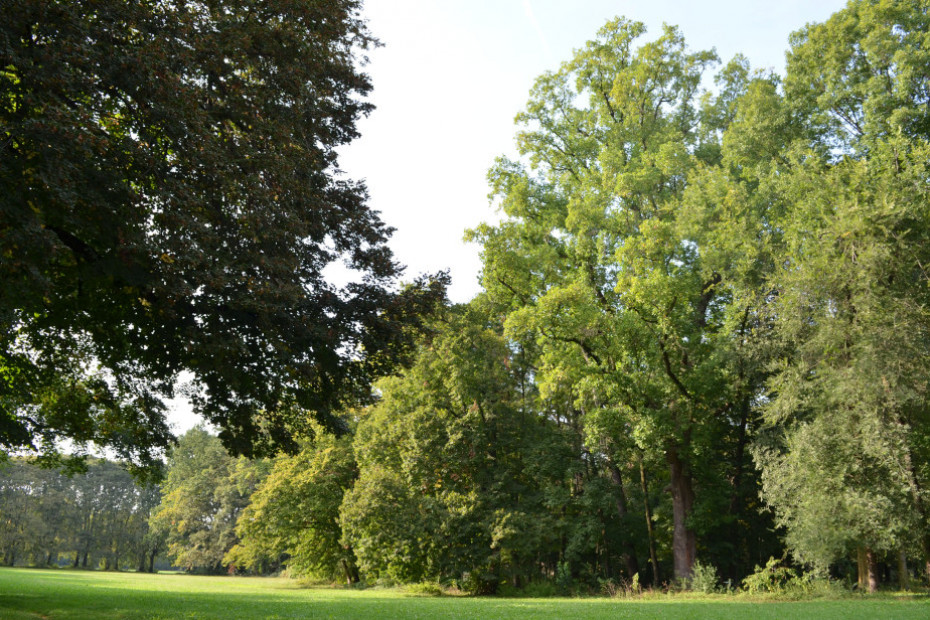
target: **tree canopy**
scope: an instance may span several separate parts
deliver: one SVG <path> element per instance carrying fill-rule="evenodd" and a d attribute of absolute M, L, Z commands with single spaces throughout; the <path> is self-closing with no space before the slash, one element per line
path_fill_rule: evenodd
<path fill-rule="evenodd" d="M 123 457 L 144 465 L 169 443 L 162 400 L 172 395 L 180 371 L 193 373 L 191 394 L 197 410 L 219 427 L 226 447 L 248 455 L 297 448 L 292 437 L 307 429 L 308 416 L 332 427 L 339 424 L 332 412 L 344 403 L 368 395 L 368 380 L 389 365 L 406 326 L 443 290 L 442 277 L 396 292 L 400 268 L 385 243 L 391 231 L 366 204 L 366 188 L 340 174 L 335 150 L 357 136 L 355 122 L 370 110 L 368 77 L 359 69 L 364 51 L 376 43 L 363 26 L 357 0 L 297 1 L 210 0 L 206 2 L 115 0 L 93 3 L 28 0 L 5 7 L 0 32 L 0 371 L 0 446 L 53 452 L 59 438 L 110 445 Z M 326 278 L 326 267 L 341 261 L 358 277 L 341 288 Z"/>

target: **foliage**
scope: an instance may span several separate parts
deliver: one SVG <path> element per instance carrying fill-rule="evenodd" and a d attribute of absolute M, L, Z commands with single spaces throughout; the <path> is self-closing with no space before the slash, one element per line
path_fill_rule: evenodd
<path fill-rule="evenodd" d="M 0 467 L 0 560 L 6 565 L 57 566 L 65 564 L 73 567 L 119 569 L 130 567 L 142 572 L 153 570 L 155 561 L 163 547 L 162 539 L 150 528 L 149 517 L 160 496 L 157 486 L 139 486 L 123 465 L 99 459 L 88 461 L 85 473 L 68 476 L 38 466 L 33 459 L 15 458 Z"/>
<path fill-rule="evenodd" d="M 153 526 L 167 536 L 168 553 L 173 559 L 173 564 L 188 571 L 222 572 L 226 565 L 225 556 L 238 541 L 235 529 L 240 513 L 248 505 L 251 494 L 268 474 L 269 464 L 263 461 L 250 461 L 242 457 L 236 458 L 229 455 L 218 438 L 201 427 L 195 427 L 183 435 L 169 456 L 168 471 L 163 485 L 161 502 L 153 516 Z"/>
<path fill-rule="evenodd" d="M 859 567 L 875 577 L 875 554 L 922 547 L 925 562 L 928 556 L 926 441 L 929 419 L 925 396 L 930 380 L 925 363 L 929 330 L 927 260 L 928 221 L 927 164 L 930 142 L 924 102 L 928 79 L 916 68 L 925 65 L 926 10 L 918 3 L 853 2 L 826 22 L 808 27 L 793 36 L 783 103 L 811 129 L 785 156 L 789 168 L 778 182 L 778 198 L 790 205 L 776 223 L 785 232 L 781 266 L 768 280 L 774 292 L 769 311 L 775 320 L 773 372 L 763 410 L 772 429 L 756 442 L 756 461 L 762 470 L 763 496 L 786 531 L 786 543 L 796 558 L 822 574 L 838 560 L 856 553 L 874 560 Z"/>
<path fill-rule="evenodd" d="M 756 489 L 746 446 L 759 418 L 751 403 L 766 373 L 753 346 L 759 327 L 762 276 L 771 265 L 766 201 L 755 199 L 752 185 L 719 164 L 744 151 L 756 152 L 738 137 L 728 140 L 730 126 L 746 123 L 735 103 L 750 87 L 748 64 L 738 57 L 718 75 L 721 94 L 700 93 L 701 78 L 717 59 L 712 51 L 689 51 L 679 31 L 667 26 L 657 39 L 633 47 L 646 30 L 642 24 L 616 18 L 557 71 L 540 76 L 532 90 L 517 138 L 523 163 L 501 159 L 489 174 L 494 196 L 505 216 L 501 224 L 481 226 L 470 234 L 483 245 L 483 285 L 505 318 L 506 336 L 540 351 L 536 377 L 543 395 L 563 390 L 585 429 L 585 447 L 603 461 L 632 470 L 639 461 L 659 462 L 671 493 L 671 552 L 676 577 L 689 578 L 700 538 L 734 544 L 738 553 L 720 553 L 735 571 L 752 544 L 766 544 L 766 524 L 750 506 Z M 745 536 L 732 541 L 734 522 L 750 524 Z"/>
<path fill-rule="evenodd" d="M 182 370 L 191 373 L 195 408 L 218 427 L 226 447 L 243 454 L 261 454 L 298 447 L 292 436 L 314 418 L 330 426 L 339 426 L 332 413 L 344 402 L 368 396 L 368 381 L 404 354 L 405 329 L 443 292 L 444 277 L 394 292 L 401 269 L 385 244 L 390 231 L 366 205 L 365 186 L 338 176 L 337 149 L 357 136 L 355 122 L 372 108 L 364 99 L 371 85 L 359 68 L 363 51 L 375 43 L 364 27 L 357 0 L 162 2 L 107 0 L 93 4 L 26 0 L 5 4 L 0 33 L 0 275 L 0 447 L 54 452 L 63 438 L 108 445 L 139 466 L 151 465 L 170 442 L 163 406 Z M 338 288 L 325 279 L 325 267 L 339 260 L 359 273 L 360 281 Z"/>
<path fill-rule="evenodd" d="M 716 568 L 710 564 L 704 564 L 699 561 L 695 561 L 692 571 L 692 576 L 688 584 L 689 589 L 693 591 L 708 594 L 716 592 L 718 588 L 719 580 Z"/>
<path fill-rule="evenodd" d="M 782 560 L 770 557 L 763 568 L 757 565 L 754 572 L 743 580 L 743 587 L 749 594 L 770 593 L 783 593 L 803 579 L 795 570 L 785 565 Z"/>
<path fill-rule="evenodd" d="M 378 383 L 382 400 L 359 420 L 355 446 L 360 478 L 345 497 L 341 512 L 344 541 L 355 549 L 362 572 L 371 577 L 385 576 L 402 581 L 438 580 L 456 582 L 464 591 L 493 592 L 501 581 L 538 576 L 540 554 L 556 549 L 563 526 L 554 512 L 564 507 L 565 463 L 559 460 L 564 451 L 564 437 L 524 402 L 518 389 L 520 373 L 526 371 L 477 302 L 470 306 L 453 308 L 437 321 L 435 334 L 423 344 L 413 366 L 403 374 Z"/>
<path fill-rule="evenodd" d="M 442 596 L 444 593 L 443 587 L 437 582 L 421 582 L 407 585 L 404 589 L 409 593 L 414 595 L 429 596 L 433 597 L 438 596 Z"/>
<path fill-rule="evenodd" d="M 351 488 L 357 473 L 350 437 L 336 438 L 320 432 L 314 442 L 296 455 L 276 457 L 270 474 L 258 486 L 237 521 L 236 532 L 240 541 L 227 555 L 224 561 L 262 573 L 283 561 L 291 576 L 343 577 L 350 583 L 359 580 L 352 548 L 344 548 L 340 542 L 342 534 L 339 524 L 339 510 L 346 489 Z"/>
<path fill-rule="evenodd" d="M 109 567 L 164 545 L 186 570 L 220 571 L 227 565 L 363 584 L 412 584 L 423 594 L 451 585 L 468 593 L 585 592 L 631 595 L 646 586 L 694 589 L 696 598 L 742 581 L 748 596 L 834 596 L 839 583 L 815 578 L 832 574 L 849 580 L 855 557 L 861 589 L 896 569 L 906 584 L 909 560 L 930 568 L 930 278 L 930 131 L 926 1 L 854 0 L 823 24 L 811 24 L 792 36 L 785 78 L 756 71 L 739 55 L 716 72 L 714 91 L 701 90 L 717 55 L 690 49 L 673 26 L 647 41 L 643 24 L 615 18 L 558 69 L 540 76 L 518 121 L 519 160 L 498 159 L 488 176 L 502 219 L 468 233 L 482 247 L 484 292 L 467 305 L 442 306 L 442 282 L 421 282 L 396 295 L 388 291 L 398 271 L 383 246 L 387 231 L 363 205 L 362 187 L 334 180 L 334 148 L 350 137 L 368 85 L 350 61 L 369 40 L 350 1 L 297 7 L 333 16 L 333 34 L 275 22 L 286 2 L 220 16 L 221 0 L 195 11 L 192 3 L 102 4 L 94 15 L 50 5 L 48 24 L 66 16 L 75 32 L 37 26 L 38 39 L 7 38 L 42 49 L 67 34 L 72 72 L 56 83 L 65 95 L 86 86 L 77 106 L 37 106 L 37 87 L 58 75 L 54 62 L 25 73 L 16 60 L 38 52 L 24 44 L 0 78 L 10 91 L 0 108 L 31 121 L 56 113 L 79 144 L 53 178 L 45 125 L 16 125 L 2 182 L 44 193 L 23 217 L 48 252 L 3 266 L 24 306 L 0 305 L 5 331 L 0 370 L 0 442 L 44 449 L 43 462 L 78 467 L 91 444 L 109 443 L 141 472 L 167 439 L 160 408 L 178 370 L 192 369 L 200 405 L 219 426 L 226 445 L 244 453 L 285 448 L 272 462 L 229 457 L 219 438 L 195 428 L 172 450 L 161 504 L 146 535 L 142 520 L 152 496 L 130 489 L 109 465 L 90 464 L 87 489 L 13 465 L 0 507 L 0 551 L 10 564 L 63 548 Z M 114 95 L 89 95 L 87 62 L 106 67 L 88 33 L 105 22 L 130 51 L 168 49 L 192 68 L 163 78 L 194 98 L 172 119 L 165 101 L 141 98 L 164 82 L 100 74 Z M 301 71 L 282 77 L 282 40 L 296 49 L 325 40 L 343 79 L 324 93 L 300 90 L 330 70 L 291 59 Z M 341 256 L 362 273 L 362 283 L 337 290 L 321 280 L 320 268 Z M 333 123 L 313 129 L 280 117 L 324 100 Z M 96 219 L 116 206 L 127 209 L 129 225 L 104 230 Z M 207 128 L 202 150 L 188 151 L 178 128 Z M 92 151 L 108 181 L 84 192 Z M 78 461 L 68 461 L 55 447 L 64 435 L 76 441 Z M 128 55 L 122 62 L 157 68 L 174 60 Z M 186 11 L 178 23 L 152 30 L 150 18 Z M 0 243 L 21 244 L 15 228 L 0 228 Z M 47 523 L 69 522 L 75 543 Z M 223 63 L 197 54 L 211 49 L 230 54 Z M 286 99 L 248 98 L 270 87 Z M 295 171 L 308 151 L 319 165 Z M 90 519 L 54 512 L 75 505 Z M 54 193 L 65 182 L 76 184 L 76 195 Z M 270 40 L 259 15 L 279 29 Z M 389 372 L 371 393 L 368 379 Z M 242 155 L 232 176 L 228 154 Z M 267 130 L 283 140 L 262 143 Z"/>

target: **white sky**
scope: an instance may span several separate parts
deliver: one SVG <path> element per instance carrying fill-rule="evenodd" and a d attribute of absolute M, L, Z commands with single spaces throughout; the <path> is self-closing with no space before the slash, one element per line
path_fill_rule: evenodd
<path fill-rule="evenodd" d="M 478 292 L 479 247 L 463 243 L 464 230 L 497 217 L 489 205 L 486 173 L 497 155 L 514 155 L 514 117 L 523 107 L 535 77 L 569 59 L 573 50 L 582 47 L 608 19 L 620 15 L 647 24 L 646 41 L 660 35 L 663 21 L 680 27 L 691 50 L 715 48 L 723 63 L 738 53 L 748 56 L 753 68 L 771 68 L 782 74 L 789 33 L 808 23 L 822 21 L 845 4 L 839 0 L 688 0 L 367 0 L 364 13 L 372 33 L 385 45 L 370 52 L 367 69 L 374 86 L 370 99 L 377 109 L 358 125 L 362 137 L 342 151 L 340 165 L 350 178 L 365 180 L 370 191 L 370 204 L 395 231 L 390 244 L 398 260 L 407 266 L 408 280 L 420 273 L 451 269 L 450 299 L 465 303 Z M 179 401 L 173 403 L 170 420 L 176 432 L 183 432 L 198 422 L 188 406 Z"/>

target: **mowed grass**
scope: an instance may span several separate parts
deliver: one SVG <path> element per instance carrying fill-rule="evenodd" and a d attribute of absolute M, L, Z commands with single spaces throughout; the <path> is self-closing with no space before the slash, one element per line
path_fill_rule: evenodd
<path fill-rule="evenodd" d="M 346 590 L 335 588 L 301 588 L 292 580 L 268 578 L 211 577 L 0 568 L 0 617 L 4 620 L 215 619 L 354 618 L 369 620 L 380 618 L 443 619 L 535 618 L 584 619 L 668 618 L 699 619 L 824 618 L 842 620 L 858 618 L 930 619 L 930 600 L 924 597 L 888 597 L 799 602 L 753 602 L 737 597 L 709 597 L 695 599 L 679 595 L 650 601 L 595 598 L 521 599 L 463 597 L 418 598 L 396 590 Z"/>

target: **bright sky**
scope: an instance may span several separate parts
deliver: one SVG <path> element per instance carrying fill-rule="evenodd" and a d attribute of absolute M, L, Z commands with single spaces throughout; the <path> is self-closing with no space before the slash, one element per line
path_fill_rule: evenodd
<path fill-rule="evenodd" d="M 366 0 L 365 14 L 371 31 L 385 46 L 372 51 L 367 69 L 375 85 L 370 100 L 377 109 L 358 125 L 362 137 L 343 151 L 340 165 L 350 178 L 366 180 L 370 194 L 370 204 L 395 231 L 391 244 L 397 259 L 408 267 L 407 278 L 448 268 L 452 274 L 451 300 L 465 303 L 478 292 L 479 247 L 463 243 L 463 231 L 496 218 L 487 198 L 486 172 L 498 155 L 514 155 L 514 117 L 523 107 L 535 77 L 569 59 L 573 49 L 582 47 L 608 19 L 620 15 L 647 24 L 646 40 L 659 36 L 663 22 L 679 26 L 692 50 L 715 48 L 724 63 L 738 53 L 746 54 L 754 68 L 771 68 L 782 74 L 789 33 L 809 22 L 821 22 L 845 4 L 839 0 L 574 0 Z M 175 401 L 169 418 L 176 432 L 184 432 L 198 421 L 184 401 Z"/>

